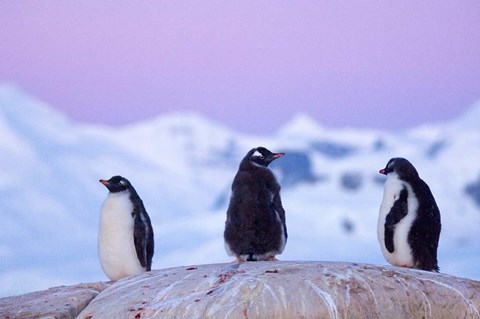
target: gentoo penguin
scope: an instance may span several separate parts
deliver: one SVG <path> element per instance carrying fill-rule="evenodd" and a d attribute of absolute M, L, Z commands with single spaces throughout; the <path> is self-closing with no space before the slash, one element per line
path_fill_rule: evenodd
<path fill-rule="evenodd" d="M 126 178 L 119 176 L 115 176 L 107 180 L 100 180 L 100 183 L 106 186 L 110 193 L 104 202 L 101 210 L 99 231 L 98 238 L 98 245 L 99 257 L 102 268 L 107 277 L 114 281 L 129 276 L 138 274 L 142 272 L 151 270 L 152 259 L 154 252 L 154 236 L 151 222 L 141 199 L 132 185 Z"/>
<path fill-rule="evenodd" d="M 225 246 L 228 255 L 235 256 L 237 262 L 248 261 L 275 260 L 275 255 L 282 253 L 287 242 L 287 232 L 285 215 L 280 196 L 280 186 L 274 175 L 268 167 L 271 162 L 283 156 L 283 153 L 274 153 L 263 147 L 258 147 L 250 150 L 240 163 L 238 171 L 232 184 L 232 192 L 226 218 L 224 234 Z"/>
<path fill-rule="evenodd" d="M 385 184 L 383 200 L 381 204 L 377 228 L 377 233 L 383 254 L 387 261 L 396 266 L 406 267 L 438 272 L 437 251 L 441 227 L 440 213 L 434 198 L 428 186 L 420 177 L 414 166 L 407 160 L 403 158 L 392 158 L 385 167 L 378 172 L 387 176 Z"/>

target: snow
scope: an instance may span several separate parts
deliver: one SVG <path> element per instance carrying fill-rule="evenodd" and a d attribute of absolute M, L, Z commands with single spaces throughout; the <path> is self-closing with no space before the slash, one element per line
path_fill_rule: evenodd
<path fill-rule="evenodd" d="M 391 157 L 404 156 L 415 165 L 421 176 L 430 186 L 440 208 L 443 223 L 439 251 L 439 266 L 444 273 L 480 280 L 478 226 L 480 222 L 480 209 L 464 191 L 466 185 L 478 179 L 480 170 L 480 130 L 470 125 L 464 131 L 458 122 L 424 126 L 410 131 L 393 134 L 365 129 L 332 129 L 321 126 L 306 115 L 297 116 L 276 134 L 269 136 L 243 135 L 195 114 L 173 114 L 119 128 L 76 123 L 15 87 L 4 85 L 0 88 L 0 208 L 2 216 L 0 227 L 0 297 L 54 286 L 106 280 L 98 261 L 96 244 L 100 209 L 108 191 L 97 181 L 121 174 L 130 180 L 143 200 L 152 221 L 155 233 L 154 269 L 195 264 L 229 262 L 223 243 L 223 230 L 231 183 L 243 156 L 253 147 L 264 146 L 276 152 L 285 152 L 286 156 L 271 165 L 281 181 L 285 175 L 300 169 L 311 170 L 308 179 L 282 186 L 282 199 L 287 213 L 288 241 L 280 260 L 318 260 L 386 264 L 376 237 L 376 225 L 383 192 L 383 178 L 377 173 Z M 294 162 L 283 168 L 280 162 L 288 157 L 289 152 L 305 155 L 311 167 L 296 167 Z M 342 187 L 342 176 L 352 173 L 359 177 L 360 186 L 357 190 Z M 352 226 L 349 232 L 345 227 L 345 222 Z"/>
<path fill-rule="evenodd" d="M 291 138 L 310 139 L 316 137 L 322 137 L 326 130 L 322 128 L 313 118 L 306 114 L 302 113 L 298 113 L 286 124 L 278 131 L 279 135 L 285 138 Z"/>

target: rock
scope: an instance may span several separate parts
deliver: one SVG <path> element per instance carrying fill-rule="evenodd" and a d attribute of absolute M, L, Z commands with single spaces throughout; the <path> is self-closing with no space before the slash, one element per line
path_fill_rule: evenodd
<path fill-rule="evenodd" d="M 239 264 L 220 264 L 173 268 L 153 271 L 121 280 L 115 283 L 96 283 L 52 288 L 44 291 L 0 299 L 0 318 L 118 318 L 335 318 L 480 318 L 480 282 L 446 275 L 394 267 L 347 263 L 307 262 L 250 262 Z"/>
<path fill-rule="evenodd" d="M 51 318 L 64 319 L 75 318 L 102 290 L 106 288 L 107 284 L 103 283 L 93 283 L 89 284 L 81 284 L 73 286 L 66 286 L 51 288 L 44 291 L 35 292 L 23 295 L 3 298 L 0 299 L 0 318 L 5 319 L 13 318 L 17 319 L 46 318 Z"/>
<path fill-rule="evenodd" d="M 480 282 L 436 273 L 385 266 L 345 263 L 313 262 L 250 262 L 239 264 L 219 264 L 173 268 L 153 271 L 118 281 L 99 294 L 77 317 L 82 319 L 99 318 L 301 318 L 476 318 L 480 318 Z"/>

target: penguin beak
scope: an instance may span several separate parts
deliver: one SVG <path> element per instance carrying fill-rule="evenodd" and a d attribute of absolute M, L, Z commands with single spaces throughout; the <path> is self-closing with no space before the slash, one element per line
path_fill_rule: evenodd
<path fill-rule="evenodd" d="M 99 182 L 106 186 L 110 185 L 109 184 L 109 182 L 105 180 L 101 179 L 100 178 Z"/>
<path fill-rule="evenodd" d="M 286 154 L 282 153 L 275 153 L 274 155 L 273 153 L 273 158 L 276 159 L 284 156 Z"/>
<path fill-rule="evenodd" d="M 379 169 L 379 173 L 385 175 L 386 175 L 385 169 L 381 169 L 380 171 Z"/>

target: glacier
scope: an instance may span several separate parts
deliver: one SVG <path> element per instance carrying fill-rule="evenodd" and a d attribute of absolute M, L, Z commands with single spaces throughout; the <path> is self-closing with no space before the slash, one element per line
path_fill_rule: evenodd
<path fill-rule="evenodd" d="M 250 148 L 262 145 L 276 152 L 285 152 L 286 156 L 271 165 L 282 185 L 282 198 L 286 211 L 289 236 L 285 252 L 279 256 L 279 260 L 334 261 L 385 264 L 376 236 L 376 226 L 384 179 L 378 172 L 391 157 L 401 156 L 410 159 L 432 190 L 442 214 L 442 229 L 439 248 L 439 263 L 442 273 L 480 280 L 480 237 L 477 230 L 480 223 L 480 192 L 474 189 L 480 178 L 480 101 L 462 116 L 448 123 L 430 124 L 399 132 L 363 129 L 324 127 L 305 114 L 298 114 L 271 136 L 259 136 L 237 132 L 194 113 L 174 113 L 121 127 L 112 127 L 75 122 L 15 86 L 2 84 L 0 90 L 0 204 L 2 220 L 0 224 L 0 297 L 28 292 L 54 286 L 106 280 L 98 260 L 96 243 L 100 208 L 108 193 L 98 180 L 121 174 L 130 180 L 144 201 L 155 231 L 154 269 L 186 265 L 227 262 L 231 260 L 224 251 L 223 231 L 231 184 L 241 159 Z"/>

